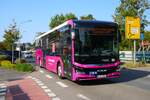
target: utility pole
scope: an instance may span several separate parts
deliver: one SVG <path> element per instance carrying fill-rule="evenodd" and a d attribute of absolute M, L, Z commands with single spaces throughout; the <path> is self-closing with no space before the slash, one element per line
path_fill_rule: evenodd
<path fill-rule="evenodd" d="M 19 62 L 21 59 L 21 34 L 20 37 L 18 41 L 19 49 Z M 31 20 L 26 20 L 28 21 L 24 21 L 20 23 L 19 28 L 20 30 L 20 26 L 26 23 L 31 22 L 33 21 Z"/>

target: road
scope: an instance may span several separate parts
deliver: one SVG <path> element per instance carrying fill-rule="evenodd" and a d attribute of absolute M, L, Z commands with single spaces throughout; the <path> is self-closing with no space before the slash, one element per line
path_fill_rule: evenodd
<path fill-rule="evenodd" d="M 55 73 L 49 72 L 43 68 L 39 68 L 39 70 L 32 73 L 22 73 L 14 71 L 9 71 L 0 69 L 0 82 L 4 81 L 8 81 L 18 80 L 25 76 L 28 76 L 34 80 L 37 84 L 37 86 L 40 86 L 43 90 L 48 92 L 51 91 L 48 95 L 52 96 L 52 100 L 109 100 L 128 100 L 126 99 L 133 100 L 150 100 L 150 67 L 144 67 L 146 68 L 130 69 L 122 69 L 121 73 L 121 77 L 116 79 L 109 79 L 93 81 L 87 81 L 77 82 L 73 82 L 67 79 L 59 79 Z"/>
<path fill-rule="evenodd" d="M 56 74 L 49 72 L 46 70 L 42 68 L 38 69 L 40 70 L 31 74 L 32 78 L 35 78 L 39 80 L 45 84 L 42 86 L 45 86 L 49 89 L 53 92 L 56 97 L 60 98 L 60 100 L 109 100 L 127 100 L 125 99 L 134 100 L 150 100 L 150 67 L 149 67 L 145 69 L 124 69 L 123 68 L 121 77 L 117 79 L 106 80 L 90 81 L 84 81 L 76 83 L 71 81 L 67 79 L 59 79 Z"/>

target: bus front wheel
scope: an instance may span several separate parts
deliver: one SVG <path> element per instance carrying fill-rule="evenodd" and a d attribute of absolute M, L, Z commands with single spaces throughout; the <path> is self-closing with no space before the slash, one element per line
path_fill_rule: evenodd
<path fill-rule="evenodd" d="M 58 77 L 62 79 L 62 67 L 59 63 L 58 65 L 57 70 Z"/>

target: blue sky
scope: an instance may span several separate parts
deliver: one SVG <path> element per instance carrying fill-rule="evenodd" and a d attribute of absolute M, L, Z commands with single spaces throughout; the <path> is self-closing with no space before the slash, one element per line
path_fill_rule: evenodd
<path fill-rule="evenodd" d="M 49 29 L 48 25 L 51 17 L 57 14 L 63 13 L 65 14 L 70 12 L 74 13 L 77 17 L 79 17 L 83 15 L 91 14 L 98 20 L 102 20 L 113 21 L 112 16 L 114 14 L 115 8 L 119 6 L 120 0 L 0 0 L 0 39 L 1 41 L 4 34 L 4 30 L 8 28 L 8 27 L 12 22 L 13 18 L 18 23 L 18 27 L 19 26 L 22 33 L 22 37 L 21 41 L 24 42 L 32 42 L 35 36 L 35 33 L 38 32 L 45 32 L 49 30 Z M 147 18 L 150 22 L 150 10 L 149 10 L 147 11 L 146 11 L 145 15 L 147 15 Z M 149 27 L 148 25 L 147 30 L 150 30 L 150 26 Z M 30 22 L 28 22 L 28 20 L 33 20 Z"/>

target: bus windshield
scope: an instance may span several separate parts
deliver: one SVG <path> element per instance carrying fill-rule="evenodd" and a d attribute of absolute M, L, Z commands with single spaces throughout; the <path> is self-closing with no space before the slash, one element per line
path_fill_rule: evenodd
<path fill-rule="evenodd" d="M 76 28 L 75 31 L 75 61 L 79 63 L 86 64 L 102 64 L 106 63 L 115 62 L 115 59 L 117 59 L 118 47 L 117 30 L 114 28 L 103 28 L 105 27 L 99 28 L 89 28 L 85 27 L 87 28 Z M 112 60 L 113 58 L 113 62 Z"/>

